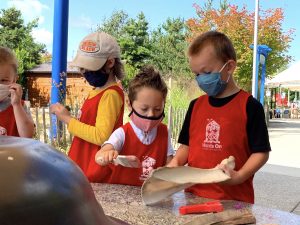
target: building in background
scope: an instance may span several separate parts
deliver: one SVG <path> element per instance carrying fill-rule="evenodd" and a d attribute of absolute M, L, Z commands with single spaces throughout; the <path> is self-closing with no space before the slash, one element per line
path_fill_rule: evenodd
<path fill-rule="evenodd" d="M 51 79 L 52 65 L 50 61 L 49 63 L 45 63 L 38 66 L 30 70 L 25 73 L 27 81 L 25 89 L 27 90 L 26 98 L 30 101 L 32 107 L 33 106 L 44 107 L 49 105 L 50 101 Z M 65 104 L 71 107 L 77 105 L 81 106 L 81 104 L 87 96 L 87 95 L 92 88 L 85 80 L 76 67 L 71 67 L 68 62 L 67 69 L 67 74 L 66 97 L 66 102 Z M 66 76 L 64 73 L 62 76 Z"/>

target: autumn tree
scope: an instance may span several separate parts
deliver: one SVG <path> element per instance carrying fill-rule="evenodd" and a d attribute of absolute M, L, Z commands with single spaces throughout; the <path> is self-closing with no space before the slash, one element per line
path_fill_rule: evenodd
<path fill-rule="evenodd" d="M 192 18 L 187 21 L 187 24 L 191 32 L 189 39 L 189 41 L 201 33 L 211 30 L 217 30 L 226 34 L 232 41 L 236 50 L 238 61 L 238 66 L 235 75 L 237 81 L 241 87 L 247 90 L 251 90 L 253 56 L 253 51 L 249 46 L 253 44 L 254 24 L 254 13 L 247 10 L 245 6 L 239 8 L 238 6 L 229 4 L 225 1 L 221 2 L 219 8 L 214 8 L 211 0 L 201 7 L 199 4 L 194 4 L 197 16 L 196 18 Z M 258 34 L 258 44 L 268 45 L 272 50 L 267 60 L 267 74 L 273 74 L 281 67 L 288 64 L 292 58 L 287 53 L 289 45 L 292 40 L 291 34 L 294 33 L 292 29 L 284 32 L 282 28 L 282 23 L 284 19 L 284 14 L 282 8 L 274 8 L 276 9 L 260 10 Z"/>

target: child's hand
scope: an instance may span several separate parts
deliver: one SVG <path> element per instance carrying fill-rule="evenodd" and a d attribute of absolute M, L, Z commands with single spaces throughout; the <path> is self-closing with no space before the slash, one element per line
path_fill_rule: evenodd
<path fill-rule="evenodd" d="M 11 102 L 12 106 L 21 105 L 21 100 L 23 92 L 22 89 L 21 85 L 16 83 L 14 83 L 9 85 L 9 89 L 11 97 Z"/>
<path fill-rule="evenodd" d="M 67 124 L 68 124 L 71 118 L 72 118 L 69 111 L 61 104 L 60 103 L 57 103 L 50 105 L 50 112 L 56 115 L 59 120 Z"/>
<path fill-rule="evenodd" d="M 180 166 L 178 162 L 174 157 L 173 159 L 170 159 L 172 160 L 168 163 L 167 163 L 166 167 L 176 167 Z"/>
<path fill-rule="evenodd" d="M 117 151 L 112 148 L 110 149 L 101 149 L 96 153 L 95 158 L 96 163 L 102 166 L 104 166 L 108 165 L 108 164 L 113 162 L 113 159 L 116 159 L 118 155 L 118 151 Z"/>
<path fill-rule="evenodd" d="M 219 165 L 215 167 L 218 168 L 222 170 L 223 170 L 224 173 L 231 177 L 231 179 L 221 182 L 221 184 L 234 185 L 239 184 L 243 182 L 242 178 L 239 173 L 239 172 L 232 169 L 233 168 L 227 165 L 221 164 L 219 164 Z"/>

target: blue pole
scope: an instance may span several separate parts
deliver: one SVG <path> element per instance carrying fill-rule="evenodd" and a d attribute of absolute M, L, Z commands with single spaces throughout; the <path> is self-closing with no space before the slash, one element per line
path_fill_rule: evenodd
<path fill-rule="evenodd" d="M 263 106 L 264 104 L 264 92 L 265 82 L 266 66 L 266 62 L 262 64 L 261 80 L 260 95 L 260 102 Z"/>
<path fill-rule="evenodd" d="M 54 5 L 54 17 L 53 40 L 52 65 L 52 72 L 51 95 L 51 104 L 59 102 L 63 104 L 65 103 L 66 87 L 67 51 L 68 29 L 69 0 L 55 0 Z M 57 119 L 55 115 L 52 115 L 51 119 L 52 121 L 52 135 L 56 138 L 56 129 Z"/>
<path fill-rule="evenodd" d="M 258 93 L 258 80 L 259 64 L 259 53 L 257 49 L 256 56 L 256 66 L 255 71 L 256 69 L 255 76 L 255 81 L 254 90 L 251 92 L 255 95 L 253 97 L 257 99 L 258 95 L 257 97 Z"/>

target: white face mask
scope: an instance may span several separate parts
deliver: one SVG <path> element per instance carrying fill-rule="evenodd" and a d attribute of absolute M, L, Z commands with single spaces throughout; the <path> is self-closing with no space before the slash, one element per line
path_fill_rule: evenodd
<path fill-rule="evenodd" d="M 0 102 L 7 98 L 8 97 L 10 93 L 9 91 L 9 87 L 8 85 L 0 84 Z"/>

